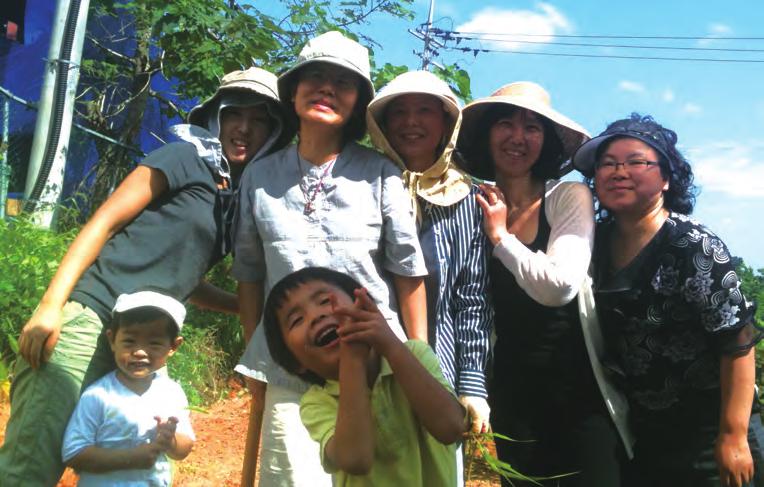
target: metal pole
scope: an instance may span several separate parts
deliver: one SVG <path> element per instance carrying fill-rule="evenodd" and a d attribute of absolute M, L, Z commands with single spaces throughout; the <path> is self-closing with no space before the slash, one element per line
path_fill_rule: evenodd
<path fill-rule="evenodd" d="M 427 70 L 430 63 L 430 31 L 432 26 L 434 11 L 434 6 L 435 0 L 430 0 L 430 4 L 428 16 L 428 20 L 426 26 L 424 37 L 424 45 L 422 61 L 422 69 Z"/>
<path fill-rule="evenodd" d="M 8 161 L 9 133 L 9 116 L 10 104 L 8 98 L 3 96 L 3 117 L 2 140 L 0 156 L 0 220 L 5 218 L 5 210 L 7 198 L 10 172 L 10 167 Z"/>
<path fill-rule="evenodd" d="M 29 196 L 36 182 L 42 162 L 49 133 L 56 74 L 58 67 L 56 61 L 58 59 L 67 16 L 70 3 L 66 0 L 59 0 L 53 22 L 48 57 L 45 64 L 45 70 L 38 108 L 37 116 L 30 157 L 25 189 L 25 197 Z"/>

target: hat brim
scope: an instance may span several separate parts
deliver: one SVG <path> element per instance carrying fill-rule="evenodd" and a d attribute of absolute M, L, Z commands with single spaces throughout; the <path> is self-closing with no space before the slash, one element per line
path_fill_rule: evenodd
<path fill-rule="evenodd" d="M 494 105 L 510 105 L 529 110 L 545 117 L 554 123 L 556 133 L 562 144 L 563 150 L 563 161 L 568 160 L 580 145 L 590 138 L 586 130 L 577 123 L 548 106 L 544 104 L 534 102 L 525 97 L 509 96 L 493 96 L 473 101 L 462 110 L 462 124 L 459 139 L 459 145 L 468 152 L 471 145 L 477 138 L 477 129 L 484 115 Z"/>
<path fill-rule="evenodd" d="M 651 147 L 663 157 L 667 161 L 671 160 L 666 153 L 647 137 L 641 136 L 639 134 L 623 132 L 615 132 L 597 136 L 582 144 L 575 152 L 572 157 L 572 166 L 587 177 L 593 177 L 595 170 L 598 149 L 605 143 L 615 138 L 632 138 L 641 141 Z"/>
<path fill-rule="evenodd" d="M 239 80 L 218 88 L 215 93 L 206 100 L 192 109 L 188 115 L 188 123 L 206 128 L 206 123 L 209 117 L 209 111 L 214 107 L 216 108 L 222 93 L 228 91 L 244 91 L 259 95 L 276 106 L 279 93 L 275 93 L 272 88 L 255 80 Z"/>
<path fill-rule="evenodd" d="M 295 77 L 300 69 L 310 64 L 319 63 L 328 63 L 348 70 L 359 76 L 363 82 L 363 89 L 366 89 L 369 101 L 374 97 L 375 93 L 374 87 L 368 75 L 356 66 L 344 59 L 331 56 L 318 56 L 313 58 L 302 61 L 293 66 L 279 76 L 277 83 L 279 97 L 282 103 L 287 104 L 292 104 L 292 90 L 296 83 Z"/>
<path fill-rule="evenodd" d="M 383 118 L 388 105 L 398 97 L 411 94 L 420 94 L 432 96 L 439 99 L 442 103 L 445 110 L 448 114 L 451 126 L 453 126 L 459 118 L 460 110 L 455 101 L 446 96 L 422 90 L 412 90 L 410 91 L 401 91 L 385 94 L 384 96 L 375 98 L 369 105 L 367 109 L 370 114 L 375 120 L 380 127 L 384 127 L 384 122 Z"/>

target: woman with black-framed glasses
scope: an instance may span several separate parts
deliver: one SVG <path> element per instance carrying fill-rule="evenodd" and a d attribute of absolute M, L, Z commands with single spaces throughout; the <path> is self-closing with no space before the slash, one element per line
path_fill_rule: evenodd
<path fill-rule="evenodd" d="M 636 441 L 634 459 L 623 484 L 635 486 L 727 486 L 762 485 L 761 455 L 754 428 L 762 430 L 758 415 L 752 416 L 755 371 L 754 346 L 762 337 L 754 318 L 754 308 L 742 294 L 733 259 L 724 243 L 709 229 L 685 216 L 692 212 L 695 196 L 691 166 L 676 148 L 677 134 L 651 119 L 636 115 L 614 122 L 599 136 L 584 144 L 574 155 L 573 164 L 592 181 L 600 208 L 593 257 L 596 304 L 613 360 L 613 370 L 621 375 L 630 404 L 630 425 Z"/>

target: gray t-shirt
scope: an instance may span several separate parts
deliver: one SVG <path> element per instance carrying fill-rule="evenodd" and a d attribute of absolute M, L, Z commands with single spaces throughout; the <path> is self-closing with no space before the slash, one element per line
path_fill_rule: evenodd
<path fill-rule="evenodd" d="M 152 152 L 140 164 L 160 171 L 167 177 L 168 189 L 149 205 L 133 220 L 107 242 L 96 260 L 84 273 L 71 295 L 71 299 L 93 309 L 104 323 L 108 321 L 117 296 L 147 286 L 157 287 L 182 300 L 186 300 L 209 269 L 225 255 L 225 207 L 230 206 L 233 196 L 229 190 L 219 190 L 213 175 L 192 144 L 185 142 L 168 144 Z"/>
<path fill-rule="evenodd" d="M 237 280 L 247 282 L 264 282 L 266 296 L 275 283 L 290 273 L 308 266 L 322 266 L 346 273 L 354 278 L 367 289 L 392 328 L 401 338 L 405 337 L 397 315 L 397 305 L 391 274 L 406 276 L 424 276 L 427 272 L 419 243 L 410 201 L 401 181 L 399 169 L 385 156 L 350 142 L 343 150 L 323 178 L 326 166 L 315 167 L 299 158 L 296 146 L 291 146 L 267 157 L 248 167 L 242 177 L 237 222 L 235 231 L 233 275 Z M 275 365 L 267 352 L 262 327 L 258 327 L 238 370 L 250 376 L 291 387 L 297 386 L 301 381 L 289 377 Z M 306 201 L 311 202 L 314 211 L 305 214 Z"/>

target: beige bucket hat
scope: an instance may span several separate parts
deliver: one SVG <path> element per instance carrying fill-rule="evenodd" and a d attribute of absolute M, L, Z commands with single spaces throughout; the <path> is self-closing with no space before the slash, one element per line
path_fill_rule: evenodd
<path fill-rule="evenodd" d="M 461 113 L 463 117 L 461 131 L 458 141 L 458 149 L 468 157 L 472 151 L 473 145 L 478 137 L 480 123 L 487 111 L 493 106 L 500 104 L 512 105 L 532 111 L 545 117 L 554 123 L 555 131 L 562 144 L 563 150 L 561 161 L 567 161 L 581 144 L 590 138 L 588 132 L 581 126 L 552 107 L 550 94 L 542 87 L 535 83 L 527 81 L 520 81 L 504 85 L 489 96 L 474 101 L 466 106 Z M 567 170 L 573 167 L 568 166 Z"/>
<path fill-rule="evenodd" d="M 373 98 L 375 92 L 371 79 L 368 49 L 357 42 L 336 31 L 331 31 L 320 35 L 308 41 L 300 52 L 295 64 L 278 78 L 278 92 L 283 103 L 291 103 L 291 90 L 294 85 L 297 72 L 300 68 L 312 63 L 320 62 L 333 64 L 349 70 L 359 75 L 364 80 L 364 86 L 368 96 L 367 100 Z"/>
<path fill-rule="evenodd" d="M 177 326 L 179 331 L 182 329 L 186 315 L 186 310 L 184 305 L 173 297 L 151 290 L 143 290 L 132 293 L 119 295 L 112 310 L 113 313 L 123 313 L 137 308 L 148 307 L 152 307 L 161 310 L 169 316 Z"/>
<path fill-rule="evenodd" d="M 213 95 L 190 111 L 188 117 L 189 124 L 206 127 L 212 110 L 217 111 L 218 103 L 223 92 L 236 90 L 241 91 L 247 91 L 265 97 L 281 110 L 279 101 L 276 76 L 266 70 L 256 67 L 251 67 L 245 70 L 239 70 L 228 73 L 221 78 L 221 84 Z"/>

